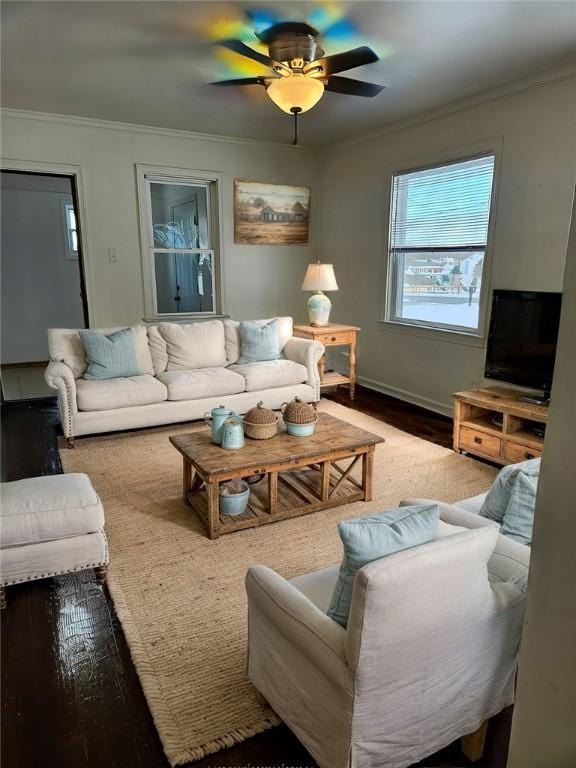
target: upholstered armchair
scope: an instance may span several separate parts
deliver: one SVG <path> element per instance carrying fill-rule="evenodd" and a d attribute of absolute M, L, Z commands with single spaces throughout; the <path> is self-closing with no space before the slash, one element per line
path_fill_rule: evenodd
<path fill-rule="evenodd" d="M 249 629 L 248 675 L 257 690 L 306 747 L 322 768 L 403 768 L 430 755 L 457 739 L 481 730 L 485 721 L 513 702 L 515 673 L 525 602 L 525 586 L 528 562 L 524 547 L 513 547 L 501 537 L 495 524 L 453 507 L 441 504 L 439 538 L 431 542 L 375 561 L 357 573 L 347 630 L 325 615 L 338 571 L 336 566 L 287 580 L 265 566 L 253 566 L 247 574 Z"/>

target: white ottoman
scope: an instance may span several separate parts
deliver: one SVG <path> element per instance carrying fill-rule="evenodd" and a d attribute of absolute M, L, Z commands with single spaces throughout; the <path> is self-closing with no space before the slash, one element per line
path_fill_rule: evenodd
<path fill-rule="evenodd" d="M 0 539 L 0 606 L 5 607 L 5 587 L 27 581 L 93 568 L 100 583 L 105 583 L 108 558 L 107 540 L 104 531 L 104 514 L 102 505 L 87 475 L 78 473 L 44 476 L 1 484 Z"/>

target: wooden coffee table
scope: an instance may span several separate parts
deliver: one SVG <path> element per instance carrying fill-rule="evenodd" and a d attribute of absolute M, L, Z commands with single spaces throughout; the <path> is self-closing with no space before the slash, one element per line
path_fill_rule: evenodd
<path fill-rule="evenodd" d="M 238 451 L 224 449 L 212 443 L 209 430 L 202 429 L 190 434 L 171 436 L 170 441 L 183 457 L 183 497 L 206 523 L 209 538 L 216 539 L 222 534 L 273 522 L 361 500 L 368 501 L 372 499 L 372 471 L 375 446 L 384 439 L 327 414 L 320 413 L 314 434 L 309 437 L 291 437 L 282 428 L 278 435 L 268 440 L 246 440 L 246 446 Z M 236 516 L 221 515 L 219 511 L 219 484 L 224 481 L 258 475 L 266 476 L 260 483 L 252 485 L 249 504 L 244 514 Z M 352 471 L 362 461 L 361 481 L 352 476 Z"/>

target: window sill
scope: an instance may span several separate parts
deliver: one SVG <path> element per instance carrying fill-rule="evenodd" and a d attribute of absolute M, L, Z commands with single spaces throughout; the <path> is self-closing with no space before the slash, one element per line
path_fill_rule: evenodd
<path fill-rule="evenodd" d="M 388 320 L 379 320 L 378 324 L 381 330 L 403 334 L 428 339 L 432 339 L 443 342 L 478 348 L 484 348 L 486 345 L 486 340 L 482 335 L 447 329 L 435 328 Z"/>
<path fill-rule="evenodd" d="M 146 317 L 142 318 L 142 322 L 150 324 L 156 324 L 164 322 L 187 322 L 202 321 L 222 319 L 229 319 L 231 315 L 219 313 L 193 313 L 189 314 L 183 313 L 169 315 L 168 314 L 152 317 Z"/>

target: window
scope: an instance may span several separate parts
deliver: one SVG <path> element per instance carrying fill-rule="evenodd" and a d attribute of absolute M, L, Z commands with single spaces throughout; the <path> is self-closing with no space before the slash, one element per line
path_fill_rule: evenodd
<path fill-rule="evenodd" d="M 481 308 L 484 302 L 484 268 L 491 208 L 495 155 L 491 153 L 442 165 L 417 169 L 393 174 L 388 263 L 387 320 L 408 325 L 451 330 L 478 335 L 481 327 Z"/>
<path fill-rule="evenodd" d="M 76 216 L 73 204 L 65 202 L 63 205 L 64 220 L 66 237 L 66 246 L 67 250 L 66 255 L 69 259 L 78 259 L 78 233 L 76 221 Z"/>
<path fill-rule="evenodd" d="M 216 276 L 218 271 L 217 256 L 216 199 L 217 189 L 215 180 L 200 178 L 155 176 L 144 174 L 142 181 L 145 199 L 143 205 L 144 253 L 145 267 L 144 272 L 147 283 L 147 314 L 152 317 L 176 315 L 198 315 L 215 314 L 217 310 Z"/>

